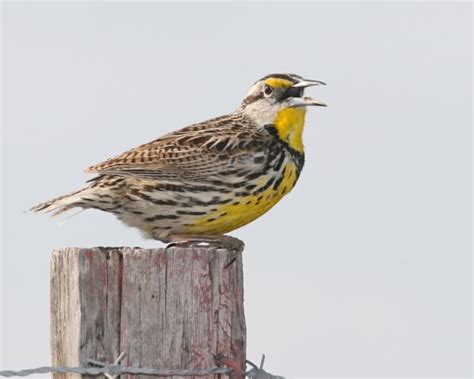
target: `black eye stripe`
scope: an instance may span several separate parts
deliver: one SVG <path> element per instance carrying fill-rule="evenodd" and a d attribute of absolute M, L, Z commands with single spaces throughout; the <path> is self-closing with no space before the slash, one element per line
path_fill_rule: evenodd
<path fill-rule="evenodd" d="M 304 89 L 302 88 L 296 88 L 290 87 L 283 91 L 282 93 L 276 101 L 281 101 L 290 97 L 302 97 L 303 95 Z M 252 95 L 250 95 L 244 99 L 241 105 L 242 106 L 244 107 L 256 101 L 264 98 L 265 97 L 263 91 L 262 91 Z"/>
<path fill-rule="evenodd" d="M 258 93 L 254 95 L 250 95 L 245 98 L 242 103 L 242 106 L 245 106 L 263 98 L 264 98 L 264 96 L 262 92 L 258 92 Z"/>

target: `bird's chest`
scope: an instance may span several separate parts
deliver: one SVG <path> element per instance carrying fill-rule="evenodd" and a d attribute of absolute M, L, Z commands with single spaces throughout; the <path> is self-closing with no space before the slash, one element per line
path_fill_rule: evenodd
<path fill-rule="evenodd" d="M 296 183 L 299 174 L 296 164 L 292 161 L 285 161 L 280 171 L 269 171 L 267 175 L 264 175 L 258 179 L 251 185 L 255 185 L 255 190 L 250 195 L 245 197 L 245 201 L 243 205 L 236 210 L 236 213 L 242 212 L 253 219 L 259 216 L 267 211 L 279 201 L 288 193 L 292 190 Z"/>
<path fill-rule="evenodd" d="M 233 201 L 220 207 L 213 212 L 198 220 L 193 228 L 192 232 L 200 232 L 205 230 L 207 233 L 216 234 L 226 233 L 244 225 L 254 220 L 269 210 L 287 194 L 295 185 L 301 168 L 291 155 L 281 150 L 260 174 L 242 178 L 246 185 L 239 188 L 228 195 Z"/>

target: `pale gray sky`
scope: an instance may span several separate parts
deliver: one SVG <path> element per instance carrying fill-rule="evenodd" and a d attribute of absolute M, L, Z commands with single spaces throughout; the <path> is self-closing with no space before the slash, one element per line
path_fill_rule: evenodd
<path fill-rule="evenodd" d="M 258 361 L 262 352 L 267 354 L 267 368 L 274 373 L 291 376 L 429 376 L 468 377 L 471 373 L 471 299 L 471 138 L 472 68 L 471 3 L 243 3 L 239 4 L 93 3 L 35 4 L 3 3 L 2 225 L 2 369 L 49 365 L 49 260 L 53 247 L 110 245 L 157 246 L 106 214 L 88 210 L 61 225 L 46 217 L 22 212 L 33 204 L 81 187 L 87 178 L 83 168 L 177 128 L 234 110 L 254 80 L 271 72 L 293 72 L 329 83 L 326 87 L 311 89 L 310 94 L 330 106 L 309 111 L 304 137 L 307 154 L 306 166 L 294 191 L 264 217 L 232 234 L 245 241 L 245 301 L 248 330 L 248 358 Z"/>

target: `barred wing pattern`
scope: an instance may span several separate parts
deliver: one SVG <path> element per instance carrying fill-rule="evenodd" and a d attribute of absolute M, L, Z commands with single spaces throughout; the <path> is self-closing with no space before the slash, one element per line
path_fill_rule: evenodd
<path fill-rule="evenodd" d="M 181 181 L 203 180 L 212 177 L 240 172 L 245 175 L 254 171 L 261 172 L 265 164 L 266 150 L 273 139 L 266 131 L 253 127 L 248 126 L 248 120 L 242 120 L 240 114 L 216 118 L 202 123 L 195 124 L 168 134 L 154 141 L 137 147 L 99 164 L 89 167 L 84 171 L 102 175 L 127 176 L 145 179 Z"/>

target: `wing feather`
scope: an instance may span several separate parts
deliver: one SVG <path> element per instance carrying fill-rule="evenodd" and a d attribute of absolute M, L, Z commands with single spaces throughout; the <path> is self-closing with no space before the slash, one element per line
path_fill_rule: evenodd
<path fill-rule="evenodd" d="M 233 115 L 229 115 L 193 125 L 171 133 L 149 143 L 134 148 L 104 162 L 89 167 L 84 171 L 91 173 L 110 175 L 127 176 L 152 179 L 175 180 L 204 179 L 222 171 L 243 167 L 251 167 L 254 160 L 255 154 L 264 156 L 269 134 L 248 124 L 248 120 L 242 120 Z"/>

